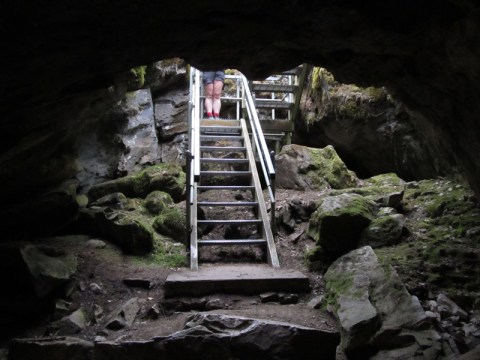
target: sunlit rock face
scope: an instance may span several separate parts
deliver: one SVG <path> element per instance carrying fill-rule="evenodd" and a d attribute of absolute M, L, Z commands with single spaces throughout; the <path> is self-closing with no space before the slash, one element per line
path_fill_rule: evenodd
<path fill-rule="evenodd" d="M 0 111 L 0 177 L 3 215 L 14 204 L 25 204 L 73 176 L 77 170 L 75 163 L 75 142 L 82 142 L 83 134 L 91 132 L 107 108 L 121 99 L 126 90 L 122 79 L 131 67 L 151 63 L 156 60 L 179 56 L 201 69 L 223 67 L 238 68 L 250 77 L 259 77 L 306 62 L 325 67 L 331 71 L 340 82 L 384 86 L 411 109 L 421 114 L 415 127 L 423 133 L 426 147 L 466 173 L 476 193 L 480 195 L 480 135 L 478 117 L 480 110 L 480 4 L 473 0 L 427 1 L 257 1 L 229 2 L 213 0 L 209 2 L 185 1 L 66 2 L 57 0 L 39 3 L 18 0 L 1 4 L 0 30 L 4 37 L 2 52 Z"/>

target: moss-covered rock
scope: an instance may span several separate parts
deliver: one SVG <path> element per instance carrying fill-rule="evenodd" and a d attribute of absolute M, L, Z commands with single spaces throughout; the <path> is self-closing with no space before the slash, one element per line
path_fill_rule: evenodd
<path fill-rule="evenodd" d="M 185 242 L 187 237 L 186 220 L 185 213 L 184 215 L 181 211 L 174 207 L 170 207 L 163 210 L 155 219 L 153 223 L 153 226 L 157 232 L 161 234 L 169 237 L 179 242 Z"/>
<path fill-rule="evenodd" d="M 328 188 L 341 189 L 355 186 L 358 180 L 355 174 L 349 170 L 340 158 L 332 146 L 328 146 L 322 149 L 311 148 L 293 144 L 284 146 L 276 158 L 277 186 L 288 189 L 307 190 L 319 190 Z"/>
<path fill-rule="evenodd" d="M 325 198 L 315 212 L 311 216 L 308 229 L 308 234 L 328 253 L 334 254 L 338 256 L 356 248 L 358 246 L 362 232 L 370 223 L 373 219 L 376 212 L 376 205 L 371 201 L 357 194 L 342 194 L 337 196 L 329 196 Z"/>
<path fill-rule="evenodd" d="M 120 192 L 124 194 L 128 197 L 136 197 L 145 198 L 151 191 L 160 190 L 170 194 L 175 201 L 179 201 L 183 199 L 185 192 L 185 174 L 179 165 L 168 163 L 170 164 L 160 164 L 153 166 L 139 172 L 117 179 L 98 184 L 92 187 L 89 192 L 89 197 L 94 200 L 111 193 Z"/>
<path fill-rule="evenodd" d="M 381 351 L 386 352 L 379 359 L 390 359 L 395 358 L 396 349 L 403 349 L 406 358 L 411 358 L 424 352 L 436 357 L 440 354 L 439 337 L 417 298 L 410 295 L 405 288 L 393 267 L 381 263 L 370 246 L 366 246 L 352 251 L 336 260 L 330 267 L 325 275 L 326 287 L 326 298 L 334 308 L 339 322 L 342 340 L 340 345 L 347 355 L 352 355 L 361 351 L 365 354 Z"/>
<path fill-rule="evenodd" d="M 410 235 L 397 245 L 374 250 L 383 261 L 394 265 L 409 291 L 423 300 L 429 299 L 429 293 L 435 296 L 440 292 L 446 294 L 462 307 L 466 309 L 480 309 L 479 293 L 480 283 L 480 252 L 478 244 L 480 243 L 480 232 L 476 231 L 480 225 L 480 210 L 472 191 L 464 186 L 456 179 L 436 179 L 421 181 L 407 184 L 404 199 L 404 208 L 406 217 L 405 224 L 408 228 Z"/>
<path fill-rule="evenodd" d="M 360 242 L 360 245 L 369 245 L 374 248 L 393 245 L 397 243 L 400 239 L 404 228 L 404 216 L 400 214 L 392 214 L 394 215 L 382 216 L 377 218 L 372 221 L 367 228 L 363 231 Z"/>
<path fill-rule="evenodd" d="M 103 196 L 92 203 L 91 206 L 108 206 L 109 208 L 116 209 L 124 209 L 128 202 L 128 200 L 125 195 L 119 192 L 116 192 Z"/>
<path fill-rule="evenodd" d="M 133 78 L 133 80 L 131 84 L 129 84 L 131 89 L 136 89 L 141 88 L 144 86 L 145 82 L 145 78 L 147 66 L 143 65 L 144 66 L 140 66 L 130 69 L 130 72 Z"/>
<path fill-rule="evenodd" d="M 112 211 L 107 208 L 97 207 L 84 209 L 81 212 L 81 217 L 80 221 L 83 228 L 87 229 L 91 232 L 104 237 L 110 240 L 121 248 L 124 253 L 139 255 L 146 254 L 152 251 L 154 243 L 154 235 L 151 226 L 135 213 L 126 211 Z"/>
<path fill-rule="evenodd" d="M 162 191 L 157 190 L 150 193 L 145 199 L 144 207 L 152 214 L 156 215 L 158 214 L 168 207 L 168 206 L 173 204 L 173 200 L 171 196 L 167 193 Z"/>

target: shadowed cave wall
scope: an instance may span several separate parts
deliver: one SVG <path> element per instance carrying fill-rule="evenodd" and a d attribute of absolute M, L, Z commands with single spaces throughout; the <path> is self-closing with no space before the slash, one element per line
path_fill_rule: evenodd
<path fill-rule="evenodd" d="M 3 35 L 2 52 L 0 112 L 0 175 L 2 204 L 1 208 L 2 222 L 6 224 L 4 240 L 24 234 L 25 213 L 36 234 L 52 232 L 76 212 L 75 204 L 52 198 L 51 191 L 76 175 L 75 150 L 83 135 L 91 132 L 106 109 L 119 100 L 126 93 L 125 78 L 130 68 L 165 58 L 177 56 L 202 69 L 222 67 L 238 68 L 248 76 L 257 78 L 307 62 L 328 68 L 339 81 L 367 86 L 383 86 L 412 110 L 418 113 L 416 127 L 422 132 L 424 144 L 444 162 L 465 174 L 476 193 L 480 195 L 480 134 L 478 120 L 480 112 L 480 4 L 472 0 L 430 1 L 246 1 L 238 2 L 212 1 L 205 3 L 181 0 L 173 2 L 144 1 L 87 1 L 75 3 L 56 1 L 33 3 L 21 0 L 1 3 L 0 28 Z M 53 202 L 62 206 L 47 206 Z"/>

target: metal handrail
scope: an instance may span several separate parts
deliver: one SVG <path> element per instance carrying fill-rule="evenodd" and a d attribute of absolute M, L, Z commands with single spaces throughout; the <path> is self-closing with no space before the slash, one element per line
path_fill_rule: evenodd
<path fill-rule="evenodd" d="M 275 172 L 271 155 L 265 141 L 264 135 L 256 109 L 254 100 L 248 84 L 248 80 L 242 75 L 226 75 L 226 79 L 236 79 L 237 87 L 236 94 L 237 98 L 231 99 L 243 103 L 247 111 L 253 141 L 262 170 L 263 179 L 269 192 L 271 207 L 271 226 L 273 231 L 275 227 Z M 200 121 L 202 109 L 202 105 L 201 100 L 205 97 L 201 95 L 202 85 L 200 75 L 200 71 L 190 66 L 190 89 L 189 112 L 189 124 L 188 128 L 189 142 L 189 146 L 186 158 L 187 162 L 187 195 L 188 203 L 187 212 L 188 224 L 190 228 L 194 225 L 190 220 L 190 208 L 193 204 L 195 195 L 193 191 L 194 184 L 199 182 L 200 178 Z M 240 115 L 238 105 L 237 118 Z"/>
<path fill-rule="evenodd" d="M 245 103 L 249 118 L 252 135 L 261 165 L 264 179 L 269 193 L 271 209 L 271 223 L 272 231 L 275 235 L 275 208 L 276 204 L 275 197 L 275 171 L 271 155 L 267 146 L 258 115 L 255 107 L 255 103 L 251 92 L 246 77 L 242 75 L 242 80 L 245 99 Z"/>
<path fill-rule="evenodd" d="M 256 136 L 259 142 L 259 155 L 265 162 L 266 171 L 268 175 L 268 178 L 275 178 L 275 172 L 272 161 L 271 161 L 268 148 L 266 144 L 263 132 L 258 115 L 256 111 L 255 104 L 253 97 L 248 84 L 248 80 L 242 75 L 242 80 L 245 92 L 246 104 L 247 109 L 252 130 L 255 129 Z"/>

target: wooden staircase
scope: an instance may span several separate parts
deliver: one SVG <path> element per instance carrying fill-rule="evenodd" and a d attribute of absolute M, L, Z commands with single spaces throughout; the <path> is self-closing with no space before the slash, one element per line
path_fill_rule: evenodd
<path fill-rule="evenodd" d="M 282 143 L 287 144 L 291 144 L 291 135 L 294 129 L 294 122 L 299 113 L 300 101 L 306 76 L 310 69 L 310 65 L 304 64 L 303 65 L 277 75 L 272 75 L 262 81 L 252 81 L 250 85 L 255 101 L 256 108 L 260 110 L 269 110 L 263 112 L 263 116 L 260 116 L 260 122 L 266 139 L 275 142 L 275 153 L 279 152 Z"/>
<path fill-rule="evenodd" d="M 275 268 L 279 267 L 272 229 L 266 206 L 258 173 L 254 154 L 245 120 L 208 120 L 202 119 L 200 125 L 199 162 L 200 166 L 199 177 L 195 182 L 192 207 L 192 234 L 190 238 L 190 266 L 193 270 L 198 269 L 199 253 L 203 247 L 210 246 L 222 247 L 229 246 L 259 246 L 265 250 L 268 263 Z M 248 237 L 228 238 L 225 234 L 226 230 L 232 227 L 247 229 L 244 233 Z M 217 235 L 223 231 L 224 236 L 220 238 L 212 237 L 206 230 L 204 235 L 202 230 L 217 227 L 217 231 L 211 231 Z M 208 211 L 215 208 L 219 208 L 224 211 Z M 205 213 L 206 219 L 199 216 Z M 229 197 L 234 199 L 224 200 Z"/>

